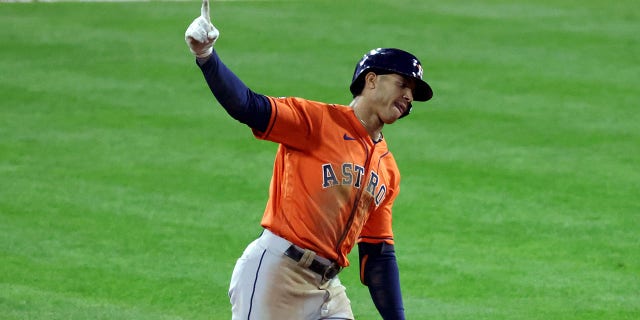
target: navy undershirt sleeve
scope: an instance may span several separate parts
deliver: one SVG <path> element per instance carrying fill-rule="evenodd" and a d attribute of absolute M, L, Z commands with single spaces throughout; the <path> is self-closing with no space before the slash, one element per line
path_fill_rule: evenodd
<path fill-rule="evenodd" d="M 250 89 L 230 70 L 226 67 L 220 59 L 215 50 L 214 50 L 211 56 L 205 60 L 198 59 L 197 63 L 200 68 L 209 87 L 214 96 L 231 117 L 248 126 L 261 132 L 264 132 L 268 126 L 271 114 L 271 106 L 267 97 L 261 94 L 255 93 Z"/>
<path fill-rule="evenodd" d="M 383 319 L 401 320 L 405 319 L 404 310 L 400 286 L 399 272 L 395 253 L 394 246 L 386 243 L 373 244 L 367 243 L 358 243 L 359 249 L 360 265 L 362 277 L 361 281 L 369 288 L 370 295 L 376 307 Z"/>

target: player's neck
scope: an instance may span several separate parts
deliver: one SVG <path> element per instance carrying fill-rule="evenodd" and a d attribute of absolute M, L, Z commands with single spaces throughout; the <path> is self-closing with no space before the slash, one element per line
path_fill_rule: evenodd
<path fill-rule="evenodd" d="M 373 141 L 379 141 L 382 137 L 381 133 L 384 123 L 379 119 L 375 113 L 369 112 L 367 108 L 362 104 L 361 97 L 357 97 L 351 102 L 350 106 L 354 109 L 354 113 L 360 122 L 364 127 L 367 131 Z"/>

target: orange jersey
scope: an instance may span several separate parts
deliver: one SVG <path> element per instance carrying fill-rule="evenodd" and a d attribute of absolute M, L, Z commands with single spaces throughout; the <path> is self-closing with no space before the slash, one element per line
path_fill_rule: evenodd
<path fill-rule="evenodd" d="M 274 165 L 268 200 L 261 225 L 274 233 L 300 246 L 314 251 L 320 255 L 338 262 L 342 266 L 349 266 L 347 256 L 357 241 L 393 243 L 392 220 L 392 205 L 399 192 L 400 175 L 397 165 L 384 140 L 374 143 L 350 106 L 321 103 L 297 98 L 269 98 L 272 108 L 269 124 L 265 132 L 253 131 L 257 138 L 279 143 Z"/>

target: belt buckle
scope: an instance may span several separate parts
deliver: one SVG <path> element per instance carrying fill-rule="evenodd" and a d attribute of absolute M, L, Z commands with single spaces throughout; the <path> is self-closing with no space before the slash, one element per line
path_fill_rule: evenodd
<path fill-rule="evenodd" d="M 341 270 L 341 268 L 335 264 L 333 263 L 327 267 L 324 271 L 323 276 L 322 274 L 323 280 L 323 281 L 327 281 L 333 279 Z"/>

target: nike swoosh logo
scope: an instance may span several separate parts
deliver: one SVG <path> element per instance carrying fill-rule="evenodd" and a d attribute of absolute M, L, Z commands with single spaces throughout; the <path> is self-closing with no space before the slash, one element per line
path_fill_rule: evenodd
<path fill-rule="evenodd" d="M 355 140 L 357 139 L 350 136 L 345 133 L 343 137 L 345 141 L 346 140 Z"/>

